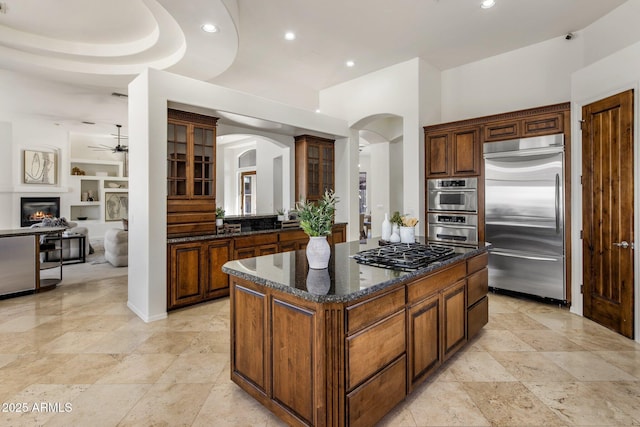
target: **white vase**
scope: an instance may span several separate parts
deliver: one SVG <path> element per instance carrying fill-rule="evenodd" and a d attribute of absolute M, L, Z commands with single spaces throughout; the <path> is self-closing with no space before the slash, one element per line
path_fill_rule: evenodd
<path fill-rule="evenodd" d="M 313 294 L 320 295 L 326 295 L 330 289 L 331 283 L 329 268 L 323 269 L 309 269 L 306 282 L 307 291 Z"/>
<path fill-rule="evenodd" d="M 408 227 L 402 226 L 404 227 L 400 227 L 400 242 L 403 243 L 415 243 L 415 227 Z"/>
<path fill-rule="evenodd" d="M 390 240 L 391 232 L 391 228 L 392 230 L 391 224 L 388 218 L 388 214 L 386 213 L 385 212 L 385 217 L 382 223 L 381 239 L 385 241 L 389 241 Z"/>
<path fill-rule="evenodd" d="M 393 243 L 397 243 L 401 241 L 397 224 L 393 224 L 392 228 L 392 232 L 389 241 Z"/>
<path fill-rule="evenodd" d="M 216 221 L 216 225 L 219 226 L 223 226 L 224 224 L 224 219 L 220 218 L 217 218 Z"/>
<path fill-rule="evenodd" d="M 306 248 L 306 252 L 309 268 L 314 269 L 324 269 L 328 267 L 331 251 L 326 236 L 311 236 Z"/>

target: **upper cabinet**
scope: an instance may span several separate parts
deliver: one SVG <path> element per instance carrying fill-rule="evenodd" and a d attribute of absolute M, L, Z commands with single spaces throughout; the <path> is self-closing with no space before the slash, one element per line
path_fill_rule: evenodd
<path fill-rule="evenodd" d="M 217 118 L 193 113 L 169 109 L 167 129 L 167 232 L 168 236 L 215 233 L 215 214 L 216 202 L 215 195 L 216 129 Z"/>
<path fill-rule="evenodd" d="M 440 129 L 431 130 L 425 126 L 425 155 L 426 177 L 431 178 L 458 176 L 476 176 L 480 174 L 480 158 L 481 154 L 480 131 L 478 126 L 458 129 Z"/>
<path fill-rule="evenodd" d="M 215 198 L 215 161 L 216 139 L 216 126 L 217 118 L 179 111 L 170 109 L 168 113 L 167 142 L 167 172 L 168 198 Z"/>
<path fill-rule="evenodd" d="M 321 199 L 325 191 L 335 189 L 334 180 L 334 140 L 308 135 L 295 136 L 295 194 L 296 200 L 304 199 L 305 200 L 315 201 Z"/>
<path fill-rule="evenodd" d="M 518 118 L 508 118 L 488 123 L 483 126 L 483 138 L 484 142 L 488 142 L 544 135 L 559 133 L 564 132 L 564 116 L 563 112 L 550 113 L 535 115 L 530 117 Z"/>

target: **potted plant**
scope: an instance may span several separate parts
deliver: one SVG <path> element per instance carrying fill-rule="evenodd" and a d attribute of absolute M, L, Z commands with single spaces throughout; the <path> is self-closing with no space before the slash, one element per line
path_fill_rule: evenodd
<path fill-rule="evenodd" d="M 285 212 L 283 208 L 277 210 L 277 221 L 279 221 L 281 222 L 285 220 Z"/>
<path fill-rule="evenodd" d="M 306 253 L 310 268 L 315 269 L 323 269 L 328 267 L 330 255 L 330 248 L 326 237 L 331 234 L 336 204 L 338 203 L 338 199 L 333 190 L 327 190 L 319 201 L 315 202 L 305 201 L 301 201 L 297 203 L 298 216 L 302 230 L 311 238 L 306 248 Z"/>
<path fill-rule="evenodd" d="M 219 226 L 223 226 L 224 222 L 225 210 L 221 207 L 217 207 L 215 211 L 216 219 L 216 225 Z"/>

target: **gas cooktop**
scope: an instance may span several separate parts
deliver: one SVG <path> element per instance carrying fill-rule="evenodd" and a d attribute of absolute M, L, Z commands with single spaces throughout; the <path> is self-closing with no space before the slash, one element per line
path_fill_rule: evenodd
<path fill-rule="evenodd" d="M 352 257 L 360 264 L 369 265 L 384 268 L 408 271 L 422 268 L 432 263 L 446 259 L 450 257 L 454 254 L 454 249 L 450 247 L 434 245 L 427 245 L 416 243 L 395 243 L 359 252 Z"/>

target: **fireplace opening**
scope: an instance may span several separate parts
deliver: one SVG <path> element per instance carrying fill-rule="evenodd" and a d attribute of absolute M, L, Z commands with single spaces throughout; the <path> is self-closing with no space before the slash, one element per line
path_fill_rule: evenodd
<path fill-rule="evenodd" d="M 45 218 L 58 218 L 60 215 L 60 197 L 23 197 L 21 200 L 21 212 L 20 216 L 21 220 L 21 227 L 27 227 L 40 222 Z"/>

